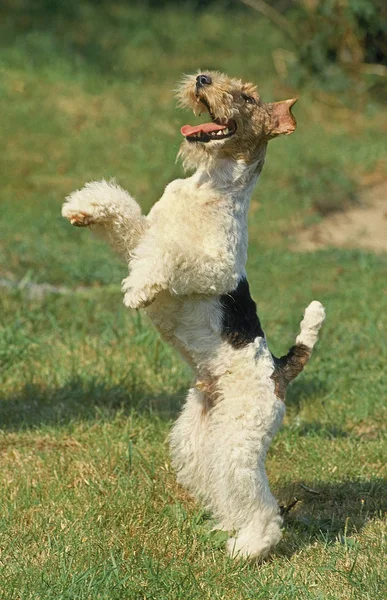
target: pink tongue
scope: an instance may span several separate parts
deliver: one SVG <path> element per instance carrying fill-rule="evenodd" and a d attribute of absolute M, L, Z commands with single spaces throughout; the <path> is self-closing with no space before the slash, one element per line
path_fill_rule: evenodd
<path fill-rule="evenodd" d="M 181 132 L 183 136 L 190 136 L 201 132 L 205 133 L 209 133 L 225 129 L 227 125 L 219 125 L 213 122 L 209 123 L 202 124 L 195 126 L 186 125 L 181 128 Z"/>

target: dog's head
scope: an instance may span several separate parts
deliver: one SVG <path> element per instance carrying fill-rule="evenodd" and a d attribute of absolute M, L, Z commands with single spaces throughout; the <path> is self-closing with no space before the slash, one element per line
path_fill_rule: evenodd
<path fill-rule="evenodd" d="M 296 129 L 296 122 L 290 110 L 298 99 L 292 99 L 274 103 L 264 103 L 260 98 L 255 85 L 231 78 L 219 72 L 203 71 L 196 75 L 186 76 L 177 90 L 177 95 L 180 106 L 192 109 L 196 116 L 206 111 L 211 116 L 211 121 L 194 126 L 186 125 L 181 128 L 181 132 L 185 139 L 179 152 L 188 166 L 197 166 L 203 162 L 219 158 L 233 158 L 251 164 L 264 156 L 267 143 L 270 139 L 282 134 L 288 135 Z"/>

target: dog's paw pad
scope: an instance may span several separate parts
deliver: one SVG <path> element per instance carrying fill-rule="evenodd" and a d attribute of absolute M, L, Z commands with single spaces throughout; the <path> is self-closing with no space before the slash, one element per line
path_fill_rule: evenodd
<path fill-rule="evenodd" d="M 71 225 L 78 227 L 87 227 L 91 225 L 95 224 L 95 222 L 93 218 L 90 214 L 83 212 L 78 212 L 72 214 L 67 217 Z"/>

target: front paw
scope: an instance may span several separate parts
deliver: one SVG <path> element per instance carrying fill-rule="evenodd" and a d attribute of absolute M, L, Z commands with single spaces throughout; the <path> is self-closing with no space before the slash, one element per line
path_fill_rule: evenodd
<path fill-rule="evenodd" d="M 96 214 L 95 208 L 88 198 L 85 198 L 81 191 L 76 191 L 66 198 L 66 202 L 62 205 L 62 216 L 68 220 L 73 225 L 77 227 L 86 227 L 94 224 L 98 221 L 98 217 Z"/>
<path fill-rule="evenodd" d="M 123 304 L 129 308 L 136 309 L 144 308 L 150 305 L 154 300 L 161 287 L 155 284 L 146 284 L 140 287 L 138 286 L 132 286 L 132 280 L 130 276 L 122 281 L 122 290 L 124 293 L 124 297 Z"/>
<path fill-rule="evenodd" d="M 76 211 L 70 210 L 65 211 L 63 207 L 62 212 L 62 216 L 68 219 L 71 225 L 78 227 L 87 227 L 96 223 L 92 216 L 88 213 L 84 211 L 74 210 Z"/>
<path fill-rule="evenodd" d="M 100 182 L 93 182 L 86 184 L 83 188 L 72 193 L 67 197 L 65 202 L 62 207 L 62 216 L 68 220 L 73 225 L 79 227 L 85 227 L 96 224 L 102 224 L 108 222 L 111 217 L 111 207 L 109 201 L 109 194 L 110 186 L 104 181 Z"/>

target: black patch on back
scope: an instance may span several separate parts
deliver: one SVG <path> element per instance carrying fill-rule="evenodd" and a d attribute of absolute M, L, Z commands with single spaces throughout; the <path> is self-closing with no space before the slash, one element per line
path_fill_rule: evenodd
<path fill-rule="evenodd" d="M 256 305 L 251 297 L 248 283 L 246 279 L 242 279 L 235 290 L 228 294 L 220 295 L 220 301 L 223 308 L 222 323 L 222 333 L 234 348 L 241 348 L 254 341 L 256 337 L 264 337 L 264 333 L 261 326 L 259 318 L 256 311 Z"/>

